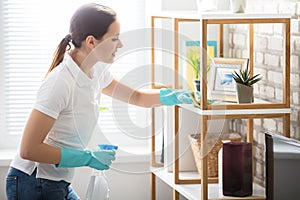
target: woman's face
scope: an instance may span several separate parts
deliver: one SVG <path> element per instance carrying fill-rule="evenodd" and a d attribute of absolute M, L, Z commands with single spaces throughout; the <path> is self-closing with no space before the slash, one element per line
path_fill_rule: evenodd
<path fill-rule="evenodd" d="M 119 38 L 120 26 L 119 21 L 117 20 L 110 25 L 107 32 L 103 37 L 101 40 L 98 40 L 98 44 L 96 44 L 96 46 L 93 50 L 93 54 L 98 57 L 100 61 L 107 63 L 113 63 L 115 55 L 117 51 L 117 49 L 122 47 L 123 46 Z"/>

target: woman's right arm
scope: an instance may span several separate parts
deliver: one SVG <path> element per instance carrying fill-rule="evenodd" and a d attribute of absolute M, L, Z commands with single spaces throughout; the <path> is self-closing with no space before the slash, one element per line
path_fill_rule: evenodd
<path fill-rule="evenodd" d="M 69 168 L 84 166 L 88 166 L 95 169 L 100 170 L 107 170 L 115 158 L 115 151 L 112 150 L 108 151 L 94 150 L 96 151 L 88 151 L 72 149 L 62 148 L 58 148 L 45 144 L 44 140 L 51 129 L 55 121 L 55 119 L 34 109 L 31 113 L 24 131 L 23 136 L 21 141 L 20 156 L 25 159 L 37 162 L 52 164 L 57 164 L 56 167 Z"/>
<path fill-rule="evenodd" d="M 61 154 L 60 149 L 46 144 L 45 145 L 44 140 L 51 129 L 55 121 L 55 119 L 35 109 L 34 108 L 30 115 L 24 130 L 21 142 L 20 152 L 20 156 L 24 159 L 30 160 L 32 161 L 53 164 L 59 164 Z"/>

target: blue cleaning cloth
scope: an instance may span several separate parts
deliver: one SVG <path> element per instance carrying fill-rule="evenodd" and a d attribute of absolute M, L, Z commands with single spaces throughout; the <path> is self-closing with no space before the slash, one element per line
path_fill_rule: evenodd
<path fill-rule="evenodd" d="M 100 144 L 98 145 L 101 151 L 102 150 L 117 150 L 118 148 L 118 146 L 109 144 Z"/>
<path fill-rule="evenodd" d="M 192 100 L 190 96 L 190 92 L 186 90 L 178 90 L 167 88 L 163 88 L 161 89 L 160 90 L 160 96 L 159 96 L 161 104 L 164 105 L 169 105 L 167 106 L 182 104 L 191 104 L 192 102 Z"/>

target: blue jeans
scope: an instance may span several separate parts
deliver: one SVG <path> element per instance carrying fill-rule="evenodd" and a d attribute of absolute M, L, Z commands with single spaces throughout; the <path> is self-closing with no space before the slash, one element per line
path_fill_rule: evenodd
<path fill-rule="evenodd" d="M 46 179 L 36 178 L 36 169 L 31 176 L 21 171 L 11 167 L 8 172 L 6 179 L 6 190 L 7 200 L 79 200 L 80 198 L 72 188 L 68 182 L 62 181 L 54 181 Z"/>

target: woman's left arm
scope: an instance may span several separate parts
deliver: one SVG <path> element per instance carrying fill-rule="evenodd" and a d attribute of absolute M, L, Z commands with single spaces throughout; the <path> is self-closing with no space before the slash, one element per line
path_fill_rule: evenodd
<path fill-rule="evenodd" d="M 160 101 L 160 90 L 158 89 L 153 89 L 143 90 L 145 89 L 137 90 L 133 89 L 122 83 L 114 79 L 106 88 L 104 88 L 102 92 L 107 95 L 112 97 L 113 98 L 120 100 L 127 103 L 143 107 L 151 108 L 152 107 L 160 106 L 162 105 Z"/>

